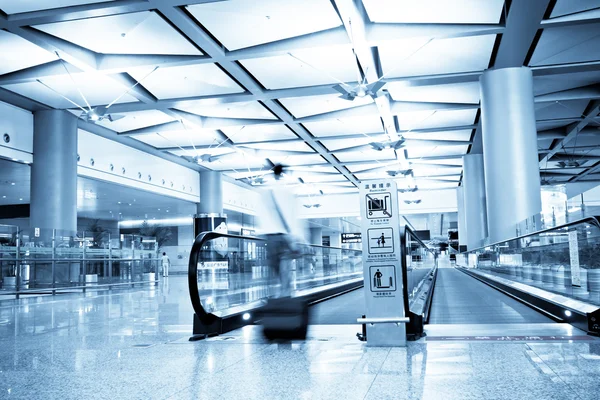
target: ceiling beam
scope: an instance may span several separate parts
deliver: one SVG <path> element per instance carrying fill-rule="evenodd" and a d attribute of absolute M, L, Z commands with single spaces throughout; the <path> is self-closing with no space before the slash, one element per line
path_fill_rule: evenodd
<path fill-rule="evenodd" d="M 13 92 L 0 87 L 0 101 L 1 101 L 32 112 L 50 109 L 50 107 L 46 105 Z"/>
<path fill-rule="evenodd" d="M 535 102 L 552 102 L 572 100 L 591 99 L 596 99 L 600 98 L 600 84 L 595 84 L 576 88 L 535 96 Z"/>
<path fill-rule="evenodd" d="M 594 174 L 600 171 L 600 162 L 599 162 L 582 173 L 576 176 L 569 180 L 569 183 L 571 183 L 579 181 L 583 178 L 591 174 Z"/>
<path fill-rule="evenodd" d="M 353 43 L 354 53 L 362 70 L 362 74 L 357 70 L 358 75 L 357 84 L 363 81 L 369 85 L 378 81 L 382 78 L 381 64 L 380 61 L 369 44 L 366 31 L 369 20 L 362 1 L 352 0 L 333 0 L 332 4 L 338 13 L 343 23 L 349 38 Z M 399 138 L 394 118 L 390 110 L 390 99 L 386 94 L 375 97 L 375 102 L 383 125 L 383 129 L 389 136 L 389 140 L 396 140 Z"/>
<path fill-rule="evenodd" d="M 194 43 L 209 55 L 239 83 L 250 92 L 255 95 L 262 95 L 263 91 L 261 87 L 238 63 L 227 60 L 223 48 L 217 43 L 187 14 L 182 9 L 166 6 L 159 0 L 148 0 L 152 5 L 158 9 L 165 18 L 182 32 Z M 278 103 L 272 100 L 266 100 L 263 104 L 311 147 L 316 151 L 350 181 L 355 185 L 359 185 L 357 179 L 334 157 L 328 154 L 326 149 L 318 142 L 314 138 L 304 127 L 294 121 L 293 117 Z"/>
<path fill-rule="evenodd" d="M 495 59 L 494 68 L 522 67 L 524 64 L 531 47 L 535 40 L 536 35 L 551 0 L 511 0 L 510 5 L 506 19 L 506 28 L 500 40 L 500 44 Z"/>
<path fill-rule="evenodd" d="M 593 8 L 595 9 L 586 10 L 575 13 L 553 18 L 546 20 L 542 21 L 542 28 L 552 28 L 588 24 L 595 24 L 600 22 L 600 8 Z"/>
<path fill-rule="evenodd" d="M 597 100 L 590 103 L 588 107 L 588 111 L 584 114 L 584 118 L 580 121 L 576 123 L 569 127 L 564 138 L 557 143 L 553 145 L 551 150 L 541 159 L 539 163 L 540 167 L 544 166 L 545 164 L 569 142 L 577 136 L 600 112 L 600 101 Z"/>
<path fill-rule="evenodd" d="M 439 39 L 467 37 L 503 33 L 505 29 L 503 25 L 497 24 L 452 24 L 416 23 L 372 23 L 367 20 L 365 23 L 365 37 L 368 44 L 372 47 L 377 46 L 386 41 L 392 41 L 422 37 Z"/>

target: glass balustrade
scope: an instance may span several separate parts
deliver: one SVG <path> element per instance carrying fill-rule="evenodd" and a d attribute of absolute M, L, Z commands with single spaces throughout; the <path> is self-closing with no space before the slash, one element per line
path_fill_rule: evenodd
<path fill-rule="evenodd" d="M 54 292 L 65 289 L 126 285 L 139 282 L 155 282 L 159 271 L 159 259 L 154 238 L 131 235 L 118 235 L 112 236 L 108 233 L 78 232 L 44 229 L 21 230 L 13 226 L 0 225 L 0 295 Z"/>
<path fill-rule="evenodd" d="M 424 282 L 431 274 L 437 266 L 437 256 L 434 250 L 430 249 L 427 245 L 417 238 L 417 236 L 408 228 L 406 228 L 406 242 L 405 252 L 407 271 L 407 291 L 409 304 L 412 304 L 419 292 Z"/>
<path fill-rule="evenodd" d="M 222 235 L 205 241 L 197 251 L 197 266 L 191 266 L 191 279 L 195 279 L 200 302 L 205 312 L 221 316 L 235 312 L 239 308 L 254 308 L 260 306 L 270 297 L 279 295 L 279 279 L 273 276 L 268 265 L 267 255 L 269 250 L 267 242 L 259 238 L 230 235 Z M 310 290 L 318 290 L 329 285 L 347 282 L 354 280 L 362 280 L 363 273 L 362 262 L 362 251 L 311 245 L 300 245 L 297 258 L 288 261 L 292 285 L 293 295 L 299 295 Z"/>
<path fill-rule="evenodd" d="M 553 220 L 537 225 L 545 229 L 457 255 L 457 266 L 476 269 L 484 273 L 525 284 L 600 306 L 600 225 L 596 217 L 590 217 L 588 213 L 595 210 L 588 210 L 584 212 L 576 211 L 581 219 L 575 220 L 576 212 L 570 213 L 569 222 L 561 224 Z M 530 229 L 536 218 L 532 218 L 520 225 L 524 229 Z"/>

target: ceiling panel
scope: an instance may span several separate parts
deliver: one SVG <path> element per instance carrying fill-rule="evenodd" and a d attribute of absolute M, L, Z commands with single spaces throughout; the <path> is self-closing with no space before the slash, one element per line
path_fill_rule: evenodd
<path fill-rule="evenodd" d="M 474 104 L 478 104 L 480 99 L 480 93 L 479 82 L 473 82 L 439 85 L 415 86 L 410 86 L 410 82 L 390 82 L 385 86 L 394 101 L 423 102 L 458 103 Z"/>
<path fill-rule="evenodd" d="M 374 168 L 395 169 L 399 169 L 401 165 L 400 161 L 394 160 L 388 160 L 390 161 L 374 162 L 367 162 L 359 164 L 352 164 L 345 167 L 354 173 L 361 171 L 369 170 Z"/>
<path fill-rule="evenodd" d="M 472 134 L 472 130 L 456 130 L 452 131 L 448 131 L 428 132 L 420 133 L 422 132 L 409 132 L 402 135 L 407 139 L 435 140 L 462 140 L 466 141 L 470 140 Z"/>
<path fill-rule="evenodd" d="M 408 158 L 430 157 L 435 156 L 463 155 L 464 155 L 469 147 L 466 145 L 459 145 L 457 146 L 433 146 L 429 147 L 423 146 L 415 147 L 408 149 Z"/>
<path fill-rule="evenodd" d="M 267 141 L 277 140 L 296 139 L 297 137 L 286 125 L 282 125 L 269 124 L 267 125 L 251 125 L 232 127 L 228 127 L 220 129 L 235 143 L 239 143 Z"/>
<path fill-rule="evenodd" d="M 158 148 L 165 148 L 197 146 L 208 146 L 213 145 L 215 148 L 222 141 L 214 131 L 206 130 L 198 130 L 190 129 L 188 130 L 175 131 L 138 135 L 133 136 L 133 138 Z"/>
<path fill-rule="evenodd" d="M 325 164 L 326 162 L 324 158 L 320 154 L 312 153 L 307 155 L 275 155 L 268 158 L 274 163 L 279 163 L 285 166 L 310 165 L 319 164 Z"/>
<path fill-rule="evenodd" d="M 94 72 L 85 72 L 81 73 L 72 73 L 72 80 L 68 74 L 41 78 L 40 81 L 51 88 L 75 102 L 80 106 L 85 107 L 86 103 L 79 93 L 81 91 L 91 106 L 102 105 L 109 104 L 120 96 L 116 103 L 121 103 L 136 102 L 137 99 L 128 94 L 122 95 L 130 88 L 128 88 L 100 73 Z M 62 109 L 73 108 L 73 104 L 61 97 L 61 96 L 40 83 L 35 81 L 8 85 L 2 86 L 9 90 L 20 94 L 52 107 Z"/>
<path fill-rule="evenodd" d="M 251 1 L 245 0 L 232 0 L 224 2 L 216 2 L 187 6 L 189 12 L 229 50 L 234 50 L 308 34 L 336 27 L 342 24 L 336 12 L 328 0 L 272 0 Z"/>
<path fill-rule="evenodd" d="M 410 164 L 414 166 L 419 165 L 453 165 L 462 167 L 463 163 L 462 156 L 457 157 L 452 157 L 445 159 L 430 160 L 426 159 L 409 159 Z"/>
<path fill-rule="evenodd" d="M 505 0 L 454 0 L 450 1 L 444 0 L 410 1 L 367 0 L 362 0 L 371 22 L 394 23 L 483 23 L 493 24 L 499 23 Z"/>
<path fill-rule="evenodd" d="M 144 111 L 123 113 L 116 113 L 115 116 L 123 116 L 123 118 L 113 121 L 106 119 L 97 122 L 97 124 L 118 132 L 123 132 L 174 121 L 174 118 L 158 110 L 148 110 Z"/>
<path fill-rule="evenodd" d="M 380 161 L 391 160 L 395 160 L 396 157 L 393 149 L 385 149 L 380 151 L 368 149 L 362 151 L 344 152 L 333 153 L 340 162 L 370 161 L 376 160 Z"/>
<path fill-rule="evenodd" d="M 350 46 L 342 47 L 321 48 L 295 51 L 285 55 L 244 60 L 240 62 L 266 89 L 275 89 L 330 84 L 334 85 L 340 82 L 352 82 L 357 80 L 358 69 L 355 57 Z"/>
<path fill-rule="evenodd" d="M 401 132 L 402 131 L 425 129 L 446 128 L 451 127 L 469 125 L 473 125 L 477 112 L 476 108 L 471 110 L 435 111 L 426 111 L 399 113 L 397 117 Z"/>
<path fill-rule="evenodd" d="M 596 0 L 557 0 L 555 4 L 550 17 L 553 18 L 576 13 L 600 7 L 600 3 Z"/>
<path fill-rule="evenodd" d="M 347 148 L 355 146 L 367 145 L 374 142 L 383 142 L 389 140 L 387 135 L 383 134 L 378 134 L 376 135 L 357 135 L 352 138 L 336 139 L 332 139 L 320 140 L 325 147 L 331 151 L 336 151 Z"/>
<path fill-rule="evenodd" d="M 383 128 L 380 117 L 377 115 L 369 116 L 345 118 L 302 123 L 313 135 L 321 137 L 337 135 L 347 135 L 381 133 L 383 133 Z"/>
<path fill-rule="evenodd" d="M 57 60 L 59 58 L 54 54 L 49 52 L 35 45 L 20 37 L 6 31 L 0 30 L 0 75 L 19 70 L 42 64 Z"/>
<path fill-rule="evenodd" d="M 229 103 L 223 104 L 207 105 L 200 101 L 185 101 L 177 104 L 177 109 L 189 112 L 197 115 L 224 118 L 260 119 L 269 119 L 276 120 L 277 118 L 260 103 L 258 101 Z"/>
<path fill-rule="evenodd" d="M 7 14 L 12 14 L 28 12 L 42 10 L 58 8 L 81 5 L 95 3 L 105 3 L 113 1 L 111 0 L 0 0 L 0 9 Z"/>
<path fill-rule="evenodd" d="M 534 52 L 531 58 L 529 65 L 534 66 L 593 61 L 600 59 L 600 46 L 598 46 L 597 39 L 600 34 L 600 23 L 575 26 L 567 26 L 544 29 Z"/>
<path fill-rule="evenodd" d="M 329 94 L 327 95 L 309 96 L 288 98 L 284 98 L 279 100 L 284 106 L 289 111 L 293 114 L 295 118 L 299 118 L 341 110 L 348 109 L 368 104 L 374 103 L 374 100 L 368 96 L 361 98 L 357 97 L 352 101 L 343 99 L 337 94 Z"/>
<path fill-rule="evenodd" d="M 300 151 L 310 153 L 314 153 L 313 149 L 303 141 L 299 140 L 300 141 L 268 142 L 247 145 L 241 144 L 238 146 L 245 148 L 249 148 L 265 150 L 270 150 L 293 151 Z"/>
<path fill-rule="evenodd" d="M 411 38 L 388 43 L 379 46 L 379 53 L 384 74 L 387 78 L 443 74 L 486 70 L 488 66 L 496 38 L 496 34 L 479 36 L 434 40 L 428 43 L 429 38 Z"/>
<path fill-rule="evenodd" d="M 212 170 L 216 170 L 220 171 L 227 170 L 237 170 L 241 172 L 248 171 L 248 176 L 253 176 L 255 175 L 247 170 L 249 169 L 262 168 L 266 164 L 264 159 L 245 157 L 241 156 L 234 158 L 220 159 L 215 161 L 211 163 L 201 162 L 200 165 Z"/>
<path fill-rule="evenodd" d="M 155 12 L 140 12 L 68 21 L 35 26 L 35 28 L 98 53 L 111 54 L 164 54 L 201 55 L 202 53 L 184 37 L 181 35 Z"/>
<path fill-rule="evenodd" d="M 564 74 L 559 77 L 555 76 L 534 76 L 534 95 L 541 95 L 584 86 L 600 83 L 600 71 L 589 71 L 585 72 Z"/>
<path fill-rule="evenodd" d="M 160 68 L 153 72 L 153 67 L 141 68 L 137 68 L 128 72 L 138 81 L 143 80 L 143 86 L 152 92 L 157 98 L 162 99 L 182 98 L 187 97 L 212 95 L 243 92 L 244 90 L 219 68 L 214 64 L 200 64 L 165 68 Z"/>
<path fill-rule="evenodd" d="M 543 120 L 561 118 L 576 118 L 581 117 L 589 103 L 590 100 L 584 99 L 582 100 L 569 100 L 557 102 L 539 103 L 535 103 L 535 115 L 537 120 Z"/>

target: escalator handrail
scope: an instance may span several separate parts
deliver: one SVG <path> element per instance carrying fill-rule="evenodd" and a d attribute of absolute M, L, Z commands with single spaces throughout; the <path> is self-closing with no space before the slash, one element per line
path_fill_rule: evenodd
<path fill-rule="evenodd" d="M 209 325 L 216 321 L 217 317 L 213 314 L 206 312 L 202 305 L 198 288 L 198 282 L 197 267 L 200 251 L 209 241 L 220 238 L 227 238 L 249 240 L 263 242 L 267 239 L 253 236 L 248 236 L 224 233 L 212 231 L 200 233 L 195 239 L 190 252 L 188 268 L 188 286 L 192 305 L 195 313 L 203 324 Z M 348 249 L 314 245 L 307 244 L 307 246 L 312 247 L 325 248 L 338 250 L 363 251 L 355 249 Z"/>
<path fill-rule="evenodd" d="M 600 229 L 600 216 L 588 216 L 583 218 L 582 218 L 568 222 L 563 224 L 548 228 L 543 229 L 518 236 L 512 238 L 489 244 L 473 249 L 462 252 L 456 254 L 466 254 L 478 251 L 484 249 L 488 247 L 492 247 L 500 244 L 522 239 L 528 237 L 543 233 L 570 227 L 571 226 L 583 223 L 588 222 Z"/>

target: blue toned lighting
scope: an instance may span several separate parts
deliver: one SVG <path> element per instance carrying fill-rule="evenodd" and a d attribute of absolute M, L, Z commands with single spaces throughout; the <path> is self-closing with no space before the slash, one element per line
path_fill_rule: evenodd
<path fill-rule="evenodd" d="M 248 313 L 244 313 L 242 317 L 244 321 L 245 320 L 246 321 L 250 319 L 251 315 Z"/>
<path fill-rule="evenodd" d="M 564 311 L 566 312 L 564 312 L 567 317 L 570 317 L 572 315 L 571 311 L 567 310 Z"/>

